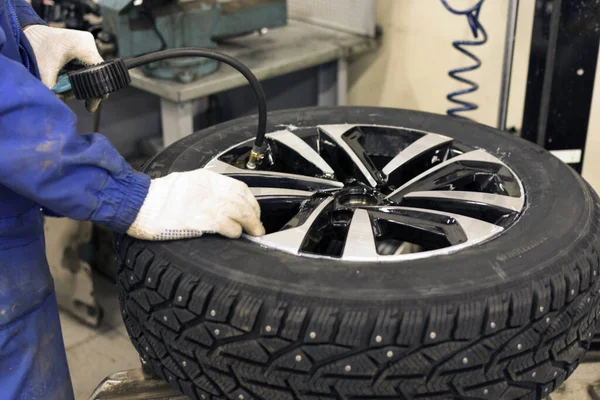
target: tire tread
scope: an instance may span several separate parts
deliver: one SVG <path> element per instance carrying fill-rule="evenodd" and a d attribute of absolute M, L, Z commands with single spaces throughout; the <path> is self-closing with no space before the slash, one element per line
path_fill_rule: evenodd
<path fill-rule="evenodd" d="M 378 309 L 358 309 L 353 305 L 302 301 L 270 292 L 263 296 L 223 279 L 191 273 L 160 253 L 156 255 L 147 243 L 124 237 L 118 238 L 120 298 L 125 324 L 135 347 L 154 372 L 194 400 L 244 399 L 287 400 L 332 399 L 538 399 L 544 398 L 572 374 L 590 345 L 600 312 L 600 238 L 597 219 L 592 224 L 589 246 L 578 254 L 567 256 L 561 269 L 530 284 L 501 294 L 427 307 L 382 304 Z"/>

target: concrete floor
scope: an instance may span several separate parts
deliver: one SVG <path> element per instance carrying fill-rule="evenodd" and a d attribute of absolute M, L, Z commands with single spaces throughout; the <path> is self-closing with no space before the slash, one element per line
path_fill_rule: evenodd
<path fill-rule="evenodd" d="M 590 386 L 592 384 L 600 384 L 600 358 L 594 358 L 588 357 L 585 362 L 580 365 L 572 376 L 556 391 L 551 396 L 551 400 L 595 400 L 600 397 L 592 397 L 589 392 Z M 599 393 L 595 396 L 600 396 L 600 391 Z"/>
<path fill-rule="evenodd" d="M 104 319 L 100 328 L 94 329 L 87 327 L 63 312 L 60 316 L 69 367 L 76 400 L 87 400 L 89 396 L 101 381 L 111 373 L 126 369 L 139 368 L 140 364 L 137 352 L 130 342 L 120 314 L 116 288 L 107 278 L 96 276 L 95 281 L 95 288 L 98 300 L 104 311 Z"/>
<path fill-rule="evenodd" d="M 117 371 L 140 367 L 139 359 L 137 353 L 131 344 L 121 318 L 115 285 L 104 277 L 96 276 L 95 281 L 97 298 L 104 310 L 104 320 L 101 327 L 97 329 L 88 328 L 69 316 L 61 312 L 61 321 L 69 366 L 75 393 L 76 400 L 86 400 L 99 383 L 108 375 Z M 600 383 L 600 355 L 593 358 L 588 356 L 587 362 L 581 364 L 572 377 L 551 396 L 551 400 L 587 400 L 592 399 L 589 393 L 589 384 Z"/>

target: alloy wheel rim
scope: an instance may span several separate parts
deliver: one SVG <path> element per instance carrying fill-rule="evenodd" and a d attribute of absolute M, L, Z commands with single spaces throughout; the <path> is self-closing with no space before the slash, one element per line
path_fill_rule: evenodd
<path fill-rule="evenodd" d="M 243 168 L 252 145 L 252 140 L 245 140 L 223 151 L 206 164 L 204 168 L 244 181 L 260 203 L 267 234 L 261 238 L 244 235 L 245 239 L 264 247 L 304 257 L 333 259 L 343 261 L 382 262 L 399 261 L 454 253 L 492 239 L 514 224 L 525 207 L 525 195 L 522 183 L 516 174 L 501 160 L 484 150 L 470 147 L 444 135 L 392 126 L 365 124 L 337 124 L 303 128 L 291 127 L 267 134 L 268 153 L 258 171 Z"/>

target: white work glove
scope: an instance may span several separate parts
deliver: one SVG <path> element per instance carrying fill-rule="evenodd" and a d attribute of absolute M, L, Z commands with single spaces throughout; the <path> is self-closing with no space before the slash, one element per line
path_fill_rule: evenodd
<path fill-rule="evenodd" d="M 29 25 L 24 28 L 24 32 L 33 50 L 42 81 L 44 85 L 51 89 L 56 83 L 60 70 L 68 63 L 73 60 L 78 60 L 87 65 L 91 65 L 102 63 L 103 59 L 98 52 L 94 38 L 91 33 L 82 31 L 50 27 L 42 25 Z M 86 101 L 86 108 L 92 112 L 96 110 L 100 103 L 101 99 L 91 99 Z"/>
<path fill-rule="evenodd" d="M 145 240 L 173 240 L 200 236 L 205 233 L 217 233 L 230 238 L 239 238 L 243 230 L 254 236 L 262 236 L 265 232 L 260 219 L 260 206 L 248 188 L 243 182 L 206 170 L 199 169 L 190 172 L 172 173 L 164 177 L 151 180 L 148 194 L 135 220 L 127 232 L 128 235 Z"/>

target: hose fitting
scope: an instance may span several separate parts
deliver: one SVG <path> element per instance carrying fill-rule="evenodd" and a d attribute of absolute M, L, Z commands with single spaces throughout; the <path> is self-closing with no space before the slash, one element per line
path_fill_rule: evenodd
<path fill-rule="evenodd" d="M 264 157 L 266 147 L 263 143 L 263 146 L 259 147 L 255 145 L 253 147 L 251 151 L 250 152 L 249 158 L 246 164 L 246 168 L 250 170 L 255 170 L 257 166 L 257 165 Z"/>
<path fill-rule="evenodd" d="M 267 108 L 265 94 L 259 81 L 249 68 L 233 57 L 210 49 L 196 48 L 179 48 L 155 52 L 124 60 L 117 59 L 69 73 L 68 77 L 61 75 L 58 84 L 51 89 L 58 94 L 73 90 L 77 99 L 99 98 L 104 95 L 118 90 L 130 84 L 131 80 L 128 70 L 137 67 L 166 59 L 189 57 L 202 57 L 216 60 L 229 65 L 238 71 L 246 78 L 256 97 L 258 108 L 258 122 L 254 144 L 247 166 L 248 169 L 255 169 L 262 159 L 267 148 L 265 141 L 267 118 Z"/>

